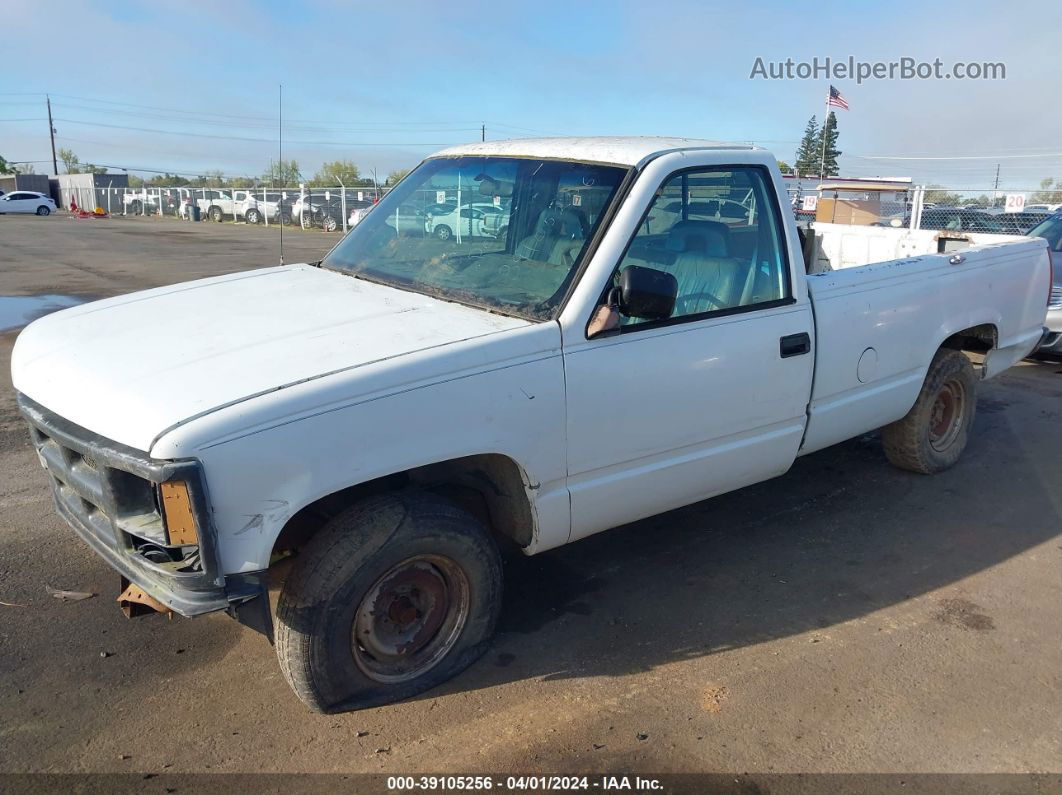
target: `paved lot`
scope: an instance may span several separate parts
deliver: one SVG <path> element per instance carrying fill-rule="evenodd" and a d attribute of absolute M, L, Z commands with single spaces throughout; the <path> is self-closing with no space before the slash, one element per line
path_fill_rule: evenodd
<path fill-rule="evenodd" d="M 14 331 L 0 337 L 0 602 L 0 771 L 16 771 L 539 771 L 1060 771 L 1062 765 L 1062 365 L 1024 364 L 982 389 L 972 443 L 958 467 L 931 479 L 898 471 L 887 465 L 874 435 L 805 458 L 780 479 L 619 529 L 507 567 L 507 602 L 499 636 L 487 656 L 454 681 L 409 703 L 339 716 L 309 715 L 284 684 L 267 641 L 222 616 L 168 622 L 160 615 L 128 622 L 114 605 L 118 578 L 55 517 L 26 432 L 16 415 L 8 368 Z M 101 296 L 277 262 L 275 230 L 144 220 L 85 221 L 4 217 L 0 219 L 0 295 L 59 293 Z M 332 234 L 286 233 L 287 261 L 316 259 L 338 238 Z M 45 586 L 98 592 L 98 597 L 66 605 L 49 596 Z"/>

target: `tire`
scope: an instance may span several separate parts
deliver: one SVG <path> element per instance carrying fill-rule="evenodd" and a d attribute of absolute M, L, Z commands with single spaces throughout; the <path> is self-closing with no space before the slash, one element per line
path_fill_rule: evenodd
<path fill-rule="evenodd" d="M 211 220 L 218 223 L 222 222 L 223 218 L 223 213 L 220 207 L 216 206 L 211 206 L 208 211 L 208 215 Z"/>
<path fill-rule="evenodd" d="M 129 204 L 129 213 L 135 215 L 140 215 L 142 211 L 142 204 L 139 200 L 135 200 Z"/>
<path fill-rule="evenodd" d="M 249 209 L 245 215 L 245 221 L 249 224 L 257 224 L 261 223 L 262 217 L 257 209 Z"/>
<path fill-rule="evenodd" d="M 452 230 L 447 225 L 439 225 L 434 228 L 433 233 L 436 238 L 442 241 L 446 241 L 450 239 L 452 235 Z"/>
<path fill-rule="evenodd" d="M 502 571 L 498 550 L 484 526 L 470 515 L 436 496 L 415 495 L 384 495 L 358 503 L 330 520 L 299 554 L 281 593 L 277 609 L 276 647 L 282 673 L 299 698 L 315 711 L 331 713 L 392 703 L 430 689 L 461 672 L 485 652 L 501 609 Z"/>
<path fill-rule="evenodd" d="M 36 215 L 41 216 L 48 216 L 50 213 L 50 209 L 44 205 L 40 205 L 36 211 Z"/>
<path fill-rule="evenodd" d="M 324 231 L 328 232 L 332 232 L 336 231 L 338 224 L 334 217 L 328 215 L 324 217 L 322 224 Z"/>
<path fill-rule="evenodd" d="M 890 463 L 899 468 L 922 474 L 931 474 L 945 470 L 957 462 L 966 446 L 976 410 L 977 376 L 969 359 L 960 351 L 942 348 L 935 355 L 915 404 L 905 417 L 883 428 L 882 433 L 885 453 Z"/>

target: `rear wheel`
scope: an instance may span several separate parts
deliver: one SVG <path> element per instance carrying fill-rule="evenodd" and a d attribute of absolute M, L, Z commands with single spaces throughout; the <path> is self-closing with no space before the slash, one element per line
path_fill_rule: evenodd
<path fill-rule="evenodd" d="M 215 222 L 222 222 L 223 218 L 223 214 L 222 209 L 218 206 L 210 206 L 208 214 L 211 220 Z"/>
<path fill-rule="evenodd" d="M 256 224 L 260 223 L 262 219 L 261 215 L 257 209 L 251 209 L 246 212 L 245 219 L 246 223 L 251 224 Z"/>
<path fill-rule="evenodd" d="M 46 216 L 50 214 L 50 208 L 45 205 L 42 205 L 37 208 L 36 213 L 39 216 Z"/>
<path fill-rule="evenodd" d="M 483 525 L 470 515 L 437 497 L 425 495 L 394 495 L 370 499 L 351 507 L 331 520 L 300 553 L 281 594 L 277 611 L 277 652 L 283 674 L 302 701 L 319 712 L 337 712 L 394 702 L 432 688 L 462 671 L 485 651 L 500 612 L 502 575 L 498 550 Z"/>
<path fill-rule="evenodd" d="M 967 443 L 970 429 L 975 415 L 977 376 L 969 359 L 960 350 L 940 349 L 931 364 L 921 391 L 913 407 L 904 418 L 884 428 L 882 434 L 885 452 L 889 461 L 897 467 L 924 474 L 939 472 L 953 465 L 961 455 Z"/>
<path fill-rule="evenodd" d="M 323 229 L 327 232 L 334 232 L 337 228 L 338 224 L 335 218 L 327 214 L 322 221 Z"/>

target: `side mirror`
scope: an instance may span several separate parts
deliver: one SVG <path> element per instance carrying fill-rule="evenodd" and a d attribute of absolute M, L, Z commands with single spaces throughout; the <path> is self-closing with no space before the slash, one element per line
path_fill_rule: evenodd
<path fill-rule="evenodd" d="M 657 320 L 669 318 L 672 314 L 675 306 L 678 290 L 677 280 L 672 274 L 645 267 L 631 266 L 621 272 L 619 290 L 619 309 L 623 315 L 644 320 Z"/>

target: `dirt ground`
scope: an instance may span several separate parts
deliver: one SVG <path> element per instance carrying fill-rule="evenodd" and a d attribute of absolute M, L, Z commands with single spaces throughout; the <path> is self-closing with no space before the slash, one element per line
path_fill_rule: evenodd
<path fill-rule="evenodd" d="M 890 468 L 875 434 L 803 458 L 782 478 L 507 564 L 507 595 L 501 626 L 490 652 L 456 680 L 411 702 L 339 716 L 311 715 L 286 687 L 267 640 L 219 614 L 198 619 L 124 618 L 114 603 L 119 578 L 58 519 L 12 394 L 8 362 L 17 331 L 0 334 L 0 658 L 0 771 L 101 772 L 594 772 L 1059 772 L 1062 759 L 1062 365 L 1023 363 L 982 388 L 970 447 L 956 468 L 929 478 Z M 0 296 L 54 293 L 99 297 L 278 262 L 276 229 L 135 219 L 81 222 L 57 217 L 0 217 Z M 286 261 L 317 259 L 339 238 L 322 232 L 285 234 Z M 98 593 L 86 601 L 62 604 L 46 587 Z"/>

